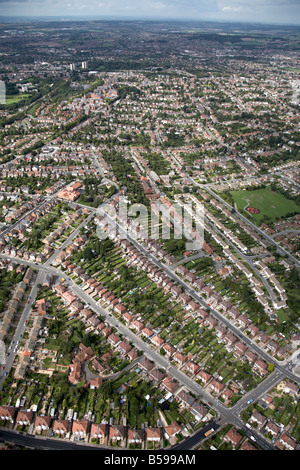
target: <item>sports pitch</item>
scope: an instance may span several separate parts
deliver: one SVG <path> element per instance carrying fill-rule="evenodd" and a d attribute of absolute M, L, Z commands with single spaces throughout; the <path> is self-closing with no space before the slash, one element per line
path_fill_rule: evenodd
<path fill-rule="evenodd" d="M 254 190 L 244 190 L 232 191 L 231 194 L 237 206 L 238 211 L 244 215 L 249 212 L 245 210 L 247 206 L 251 206 L 261 211 L 257 214 L 250 214 L 256 222 L 263 223 L 266 216 L 270 217 L 273 221 L 277 218 L 285 217 L 288 213 L 299 212 L 300 206 L 295 202 L 286 198 L 285 196 L 278 192 L 271 191 L 270 187 Z"/>

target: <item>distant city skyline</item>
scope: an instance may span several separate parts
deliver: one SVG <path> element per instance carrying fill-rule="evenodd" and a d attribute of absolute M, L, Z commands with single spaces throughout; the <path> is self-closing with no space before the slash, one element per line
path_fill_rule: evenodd
<path fill-rule="evenodd" d="M 300 25 L 300 0 L 124 0 L 15 0 L 11 1 L 5 0 L 0 0 L 0 16 L 21 17 L 45 17 L 49 16 L 58 17 L 76 17 L 77 19 L 87 17 L 101 18 L 148 19 L 166 20 L 168 19 L 234 21 Z"/>

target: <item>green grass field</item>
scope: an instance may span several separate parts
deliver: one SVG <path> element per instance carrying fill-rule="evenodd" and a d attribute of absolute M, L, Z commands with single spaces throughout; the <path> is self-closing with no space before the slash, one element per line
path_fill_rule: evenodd
<path fill-rule="evenodd" d="M 266 188 L 254 190 L 244 190 L 232 191 L 231 194 L 237 206 L 239 212 L 245 215 L 245 208 L 248 204 L 260 210 L 260 214 L 252 214 L 253 220 L 256 222 L 260 223 L 264 222 L 265 217 L 267 216 L 274 221 L 276 217 L 280 218 L 286 216 L 286 214 L 294 212 L 299 212 L 300 206 L 295 202 L 286 198 L 278 192 L 271 191 L 270 187 L 266 187 Z"/>
<path fill-rule="evenodd" d="M 6 96 L 6 100 L 5 104 L 17 103 L 17 102 L 22 100 L 23 99 L 28 97 L 30 95 L 28 94 L 21 94 L 17 95 L 8 95 Z"/>

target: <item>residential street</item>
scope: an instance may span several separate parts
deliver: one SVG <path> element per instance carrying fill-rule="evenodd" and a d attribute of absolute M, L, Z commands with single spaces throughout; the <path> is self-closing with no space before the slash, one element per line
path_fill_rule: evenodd
<path fill-rule="evenodd" d="M 281 381 L 284 377 L 288 377 L 300 384 L 299 376 L 296 376 L 289 367 L 289 363 L 285 364 L 279 363 L 271 357 L 254 343 L 228 320 L 212 308 L 169 267 L 165 265 L 158 260 L 151 254 L 136 240 L 127 235 L 128 240 L 141 252 L 146 256 L 161 269 L 172 279 L 178 283 L 189 295 L 206 308 L 222 323 L 239 337 L 265 360 L 275 365 L 275 369 L 274 373 L 269 375 L 260 385 L 243 397 L 234 407 L 228 408 L 197 384 L 189 377 L 174 365 L 170 365 L 169 361 L 158 353 L 152 347 L 118 320 L 91 297 L 79 286 L 70 279 L 61 270 L 50 265 L 49 259 L 44 265 L 23 260 L 17 260 L 21 263 L 40 270 L 31 292 L 31 298 L 34 299 L 36 294 L 38 281 L 39 283 L 44 272 L 51 273 L 64 279 L 71 289 L 82 302 L 89 305 L 97 314 L 102 316 L 108 324 L 114 327 L 127 339 L 131 342 L 159 367 L 164 369 L 188 390 L 205 402 L 210 404 L 216 411 L 221 420 L 232 423 L 238 428 L 245 428 L 239 416 L 242 411 L 248 406 L 247 403 L 250 399 L 256 400 L 274 386 Z M 68 238 L 62 246 L 55 253 L 51 258 L 52 261 L 59 253 L 76 235 L 81 227 L 85 226 L 94 214 L 93 211 Z M 15 338 L 22 333 L 22 325 L 24 325 L 24 320 L 29 317 L 30 309 L 29 305 L 24 311 L 22 319 L 16 332 Z M 13 361 L 13 356 L 9 356 L 7 362 L 5 371 L 8 371 Z M 261 437 L 262 446 L 269 446 Z M 122 233 L 122 229 L 118 223 L 117 228 Z M 1 377 L 1 386 L 5 377 Z M 189 445 L 195 441 L 191 440 Z"/>
<path fill-rule="evenodd" d="M 296 2 L 251 2 L 241 6 L 210 1 L 207 7 L 193 0 L 147 2 L 124 7 L 121 0 L 100 3 L 71 1 L 66 6 L 54 0 L 1 0 L 0 54 L 0 450 L 18 445 L 23 449 L 129 451 L 173 451 L 179 456 L 188 450 L 300 450 L 300 176 L 300 139 L 299 124 L 300 83 L 299 28 L 296 19 Z M 184 463 L 157 459 L 156 465 Z"/>

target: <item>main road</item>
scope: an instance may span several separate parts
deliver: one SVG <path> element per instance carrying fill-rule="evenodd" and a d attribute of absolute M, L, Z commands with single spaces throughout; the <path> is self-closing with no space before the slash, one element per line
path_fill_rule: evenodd
<path fill-rule="evenodd" d="M 95 446 L 86 444 L 82 444 L 74 442 L 61 439 L 49 438 L 43 437 L 39 437 L 20 432 L 13 431 L 7 430 L 9 429 L 0 428 L 0 442 L 9 442 L 21 447 L 32 448 L 38 450 L 108 450 L 108 447 L 101 446 Z"/>
<path fill-rule="evenodd" d="M 213 408 L 215 409 L 223 422 L 229 422 L 241 429 L 245 428 L 244 424 L 239 415 L 248 405 L 248 399 L 256 400 L 274 386 L 287 376 L 299 383 L 299 377 L 292 373 L 287 367 L 280 364 L 262 350 L 237 328 L 217 311 L 213 309 L 189 286 L 168 267 L 162 263 L 146 250 L 146 248 L 129 235 L 119 224 L 116 224 L 120 233 L 124 233 L 129 241 L 143 254 L 161 269 L 165 271 L 167 275 L 182 287 L 192 297 L 211 312 L 217 319 L 234 332 L 237 336 L 241 338 L 264 359 L 274 364 L 276 370 L 271 374 L 257 387 L 239 400 L 239 401 L 234 407 L 230 408 L 225 407 L 220 401 L 207 392 L 182 371 L 169 362 L 165 357 L 156 352 L 150 344 L 141 339 L 138 335 L 134 333 L 86 293 L 84 289 L 71 280 L 65 273 L 56 267 L 49 266 L 49 263 L 44 264 L 40 264 L 16 258 L 12 258 L 13 260 L 23 264 L 28 265 L 40 270 L 40 276 L 43 273 L 51 273 L 65 280 L 66 282 L 81 301 L 88 305 L 100 316 L 104 318 L 106 322 L 115 328 L 126 338 L 131 342 L 159 367 L 165 369 L 167 373 L 175 379 L 189 391 Z M 94 214 L 94 210 L 85 221 L 80 225 L 82 226 L 89 221 Z M 37 286 L 37 280 L 34 285 L 34 290 L 32 294 L 34 297 Z M 268 446 L 264 438 L 259 438 L 262 439 L 265 446 Z M 7 256 L 0 254 L 0 257 L 7 259 Z M 10 361 L 7 365 L 7 370 L 11 365 Z M 68 239 L 72 238 L 74 232 Z M 28 310 L 25 315 L 29 315 Z M 112 224 L 116 222 L 111 220 Z M 246 429 L 249 434 L 248 427 Z M 54 259 L 52 255 L 51 260 Z"/>
<path fill-rule="evenodd" d="M 43 277 L 43 272 L 39 271 L 33 283 L 28 299 L 27 303 L 26 303 L 16 328 L 11 342 L 6 354 L 4 368 L 0 373 L 0 392 L 4 381 L 9 372 L 12 365 L 16 356 L 19 344 L 25 330 L 26 324 L 30 316 L 32 303 L 35 301 L 38 290 L 38 285 L 41 281 Z"/>
<path fill-rule="evenodd" d="M 41 273 L 51 273 L 65 280 L 74 293 L 84 303 L 88 305 L 111 326 L 117 329 L 124 337 L 130 341 L 160 368 L 165 369 L 167 373 L 175 379 L 189 391 L 206 403 L 211 407 L 216 410 L 222 421 L 231 423 L 240 429 L 244 427 L 243 421 L 239 418 L 239 414 L 243 407 L 230 409 L 221 404 L 218 399 L 212 396 L 189 377 L 157 352 L 147 343 L 123 324 L 108 311 L 100 305 L 83 290 L 80 286 L 75 283 L 62 271 L 57 268 L 38 264 L 33 262 L 16 258 L 13 258 L 13 260 L 32 267 L 39 269 Z M 263 389 L 256 389 L 247 395 L 248 399 L 253 396 L 256 397 L 263 393 L 281 380 L 286 375 L 282 374 L 278 374 L 272 379 L 270 375 L 263 383 L 264 385 Z M 7 258 L 5 255 L 0 254 L 0 257 Z M 243 400 L 243 405 L 247 406 Z"/>
<path fill-rule="evenodd" d="M 268 354 L 262 349 L 230 321 L 213 308 L 191 287 L 177 275 L 174 272 L 171 268 L 164 264 L 151 254 L 148 250 L 117 223 L 108 216 L 106 215 L 111 225 L 115 224 L 120 233 L 126 236 L 127 240 L 133 244 L 136 248 L 150 260 L 160 269 L 164 271 L 170 279 L 172 279 L 184 289 L 190 296 L 214 315 L 217 319 L 234 333 L 238 337 L 243 340 L 246 344 L 260 355 L 264 359 L 268 362 L 273 364 L 284 373 L 287 373 L 291 379 L 299 383 L 300 383 L 300 378 L 286 369 L 285 364 L 283 365 Z"/>

